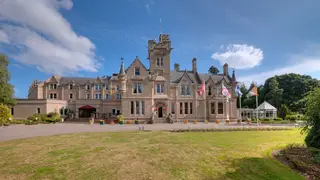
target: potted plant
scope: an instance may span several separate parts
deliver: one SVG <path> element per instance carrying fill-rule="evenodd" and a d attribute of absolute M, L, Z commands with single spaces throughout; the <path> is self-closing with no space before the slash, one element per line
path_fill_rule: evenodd
<path fill-rule="evenodd" d="M 230 120 L 226 120 L 226 124 L 230 124 Z"/>
<path fill-rule="evenodd" d="M 117 116 L 118 120 L 119 120 L 119 124 L 124 124 L 124 116 L 121 114 Z"/>
<path fill-rule="evenodd" d="M 217 120 L 215 121 L 217 125 L 218 124 L 220 123 L 220 120 Z"/>
<path fill-rule="evenodd" d="M 247 120 L 247 124 L 251 124 L 252 121 L 249 119 Z"/>
<path fill-rule="evenodd" d="M 241 124 L 241 120 L 237 120 L 237 123 L 240 124 Z"/>
<path fill-rule="evenodd" d="M 187 124 L 188 122 L 188 120 L 184 120 L 184 124 Z"/>
<path fill-rule="evenodd" d="M 137 118 L 135 121 L 135 124 L 139 124 L 139 122 Z"/>
<path fill-rule="evenodd" d="M 128 124 L 132 124 L 132 121 L 131 120 L 127 120 L 126 124 L 127 123 Z"/>
<path fill-rule="evenodd" d="M 198 120 L 194 120 L 194 124 L 198 124 Z"/>
<path fill-rule="evenodd" d="M 104 125 L 105 123 L 105 121 L 103 120 L 101 120 L 99 121 L 100 125 Z"/>

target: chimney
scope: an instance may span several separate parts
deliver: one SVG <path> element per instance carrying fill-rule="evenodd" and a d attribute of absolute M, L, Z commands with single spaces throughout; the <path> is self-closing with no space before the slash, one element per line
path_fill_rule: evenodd
<path fill-rule="evenodd" d="M 175 63 L 174 66 L 174 70 L 177 72 L 181 71 L 180 70 L 180 65 L 177 63 Z"/>
<path fill-rule="evenodd" d="M 228 76 L 228 64 L 226 62 L 223 67 L 223 72 L 224 76 Z"/>
<path fill-rule="evenodd" d="M 192 61 L 192 69 L 193 73 L 196 73 L 197 71 L 197 59 L 194 57 Z"/>

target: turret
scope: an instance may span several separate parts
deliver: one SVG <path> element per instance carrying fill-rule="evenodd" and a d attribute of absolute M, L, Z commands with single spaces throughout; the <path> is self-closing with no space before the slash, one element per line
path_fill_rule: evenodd
<path fill-rule="evenodd" d="M 122 96 L 123 96 L 125 91 L 126 91 L 126 82 L 127 76 L 125 71 L 124 66 L 123 58 L 121 58 L 122 62 L 121 63 L 120 70 L 118 76 L 119 81 L 120 79 L 121 84 L 120 91 L 122 92 Z"/>
<path fill-rule="evenodd" d="M 233 70 L 232 77 L 232 82 L 236 82 L 236 79 L 235 70 Z"/>

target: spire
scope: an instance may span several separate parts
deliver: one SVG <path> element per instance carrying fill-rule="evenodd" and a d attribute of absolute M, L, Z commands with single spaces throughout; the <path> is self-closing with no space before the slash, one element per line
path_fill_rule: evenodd
<path fill-rule="evenodd" d="M 236 82 L 236 78 L 235 71 L 233 68 L 232 78 L 232 82 Z"/>
<path fill-rule="evenodd" d="M 122 60 L 119 74 L 121 76 L 126 76 L 126 74 L 124 68 L 124 64 L 122 56 L 121 59 Z"/>

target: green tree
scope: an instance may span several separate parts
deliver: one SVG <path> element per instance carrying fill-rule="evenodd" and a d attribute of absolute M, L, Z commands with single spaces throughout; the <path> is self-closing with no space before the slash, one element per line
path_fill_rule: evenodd
<path fill-rule="evenodd" d="M 0 104 L 10 105 L 14 105 L 15 104 L 15 100 L 13 98 L 14 89 L 13 87 L 9 82 L 10 78 L 10 74 L 8 70 L 9 61 L 7 56 L 5 56 L 0 54 Z"/>
<path fill-rule="evenodd" d="M 0 125 L 1 125 L 5 124 L 9 122 L 9 118 L 12 118 L 10 111 L 10 110 L 6 105 L 0 104 Z"/>
<path fill-rule="evenodd" d="M 279 83 L 278 88 L 283 90 L 283 92 L 279 101 L 278 104 L 286 104 L 291 111 L 296 112 L 302 112 L 304 108 L 304 103 L 299 101 L 303 99 L 309 92 L 316 88 L 320 87 L 319 81 L 315 79 L 314 79 L 310 76 L 291 73 L 289 74 L 285 74 L 278 76 L 271 77 L 265 81 L 264 87 L 266 96 L 268 93 L 269 95 L 269 91 L 273 91 L 275 89 L 272 87 L 275 83 L 269 83 L 274 79 Z M 274 99 L 267 99 L 271 102 L 276 100 Z M 275 93 L 270 93 L 273 94 Z"/>
<path fill-rule="evenodd" d="M 218 74 L 219 72 L 218 68 L 214 67 L 216 66 L 211 66 L 208 71 L 208 73 L 213 74 Z"/>
<path fill-rule="evenodd" d="M 278 110 L 278 116 L 283 119 L 285 119 L 285 118 L 289 112 L 289 111 L 288 107 L 284 104 L 282 104 L 280 108 Z"/>
<path fill-rule="evenodd" d="M 309 147 L 320 148 L 320 110 L 319 112 L 320 106 L 320 89 L 318 88 L 309 94 L 307 98 L 306 117 L 307 122 L 303 130 L 308 133 L 305 139 L 306 145 Z"/>
<path fill-rule="evenodd" d="M 281 99 L 283 94 L 283 89 L 281 89 L 279 88 L 279 84 L 276 79 L 275 77 L 271 78 L 270 79 L 269 84 L 268 89 L 269 87 L 269 91 L 265 94 L 264 100 L 268 101 L 270 103 L 278 109 L 280 108 Z"/>

